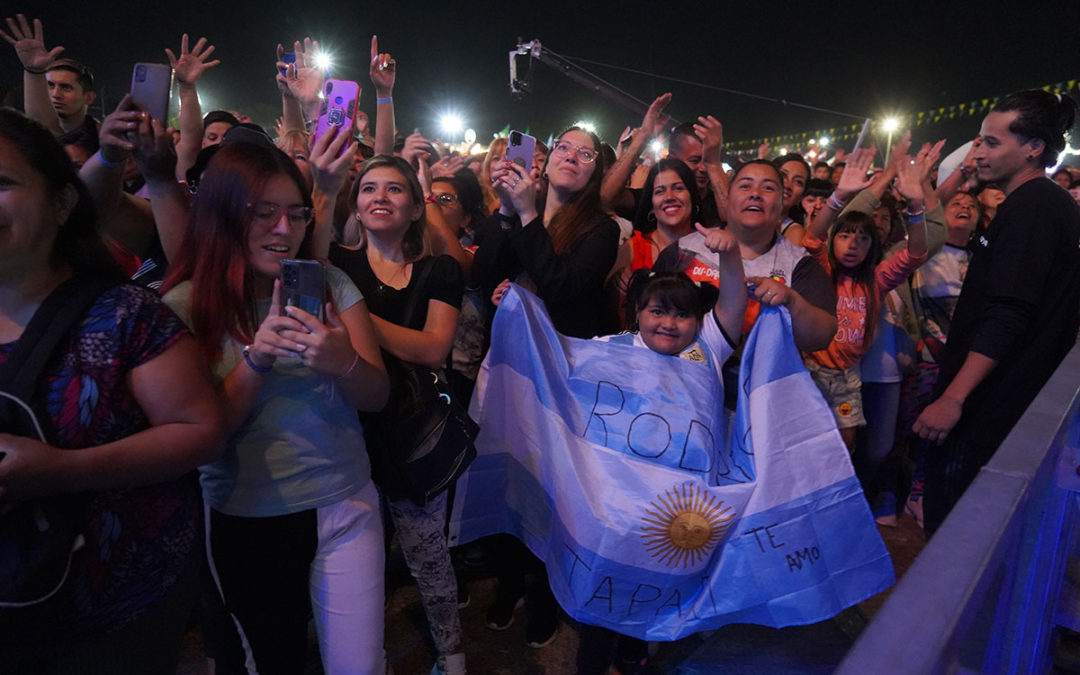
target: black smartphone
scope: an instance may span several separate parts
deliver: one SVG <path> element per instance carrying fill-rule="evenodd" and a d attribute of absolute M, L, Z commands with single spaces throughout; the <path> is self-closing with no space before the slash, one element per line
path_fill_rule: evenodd
<path fill-rule="evenodd" d="M 287 64 L 296 64 L 296 52 L 286 52 L 282 54 L 281 61 Z M 280 74 L 284 76 L 287 74 L 287 68 L 279 68 Z"/>
<path fill-rule="evenodd" d="M 324 308 L 326 299 L 325 271 L 322 263 L 310 260 L 286 259 L 282 261 L 281 271 L 283 308 L 287 306 L 295 306 L 324 321 Z"/>

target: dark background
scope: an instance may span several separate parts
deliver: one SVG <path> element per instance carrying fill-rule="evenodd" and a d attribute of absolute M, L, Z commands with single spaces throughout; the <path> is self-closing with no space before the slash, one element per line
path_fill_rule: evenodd
<path fill-rule="evenodd" d="M 205 109 L 237 109 L 268 125 L 279 113 L 280 101 L 273 82 L 275 45 L 305 36 L 316 38 L 335 56 L 335 77 L 358 80 L 365 88 L 360 107 L 374 113 L 374 95 L 367 76 L 370 35 L 379 34 L 381 50 L 390 52 L 399 63 L 395 102 L 399 130 L 439 137 L 438 115 L 455 110 L 483 143 L 506 125 L 530 130 L 541 140 L 579 119 L 594 120 L 602 137 L 611 142 L 627 123 L 639 124 L 641 116 L 616 107 L 539 63 L 534 66 L 532 94 L 515 101 L 509 93 L 507 54 L 521 39 L 539 38 L 546 47 L 561 54 L 873 118 L 990 98 L 1021 89 L 1080 78 L 1080 2 L 1006 3 L 769 2 L 765 3 L 511 2 L 288 2 L 152 3 L 130 0 L 95 3 L 50 0 L 45 3 L 5 3 L 5 15 L 20 11 L 44 20 L 46 46 L 61 45 L 93 69 L 106 106 L 114 106 L 128 86 L 134 61 L 165 62 L 164 46 L 179 50 L 180 33 L 208 37 L 222 62 L 199 82 Z M 730 142 L 860 123 L 856 119 L 801 109 L 587 64 L 591 71 L 646 102 L 666 90 L 675 94 L 669 111 L 682 122 L 709 112 L 722 120 Z M 981 112 L 915 128 L 915 141 L 946 137 L 949 149 L 976 135 Z M 13 50 L 0 42 L 0 87 L 19 86 L 22 76 Z"/>

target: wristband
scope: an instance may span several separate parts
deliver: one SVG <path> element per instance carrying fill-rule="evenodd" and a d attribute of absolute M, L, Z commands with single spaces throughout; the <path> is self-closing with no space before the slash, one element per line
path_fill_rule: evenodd
<path fill-rule="evenodd" d="M 359 353 L 356 351 L 353 362 L 345 372 L 335 378 L 337 380 L 341 380 L 348 376 L 354 369 L 358 363 L 360 359 Z"/>
<path fill-rule="evenodd" d="M 921 212 L 917 214 L 904 214 L 906 218 L 909 223 L 916 223 L 923 222 L 925 219 L 924 212 Z"/>
<path fill-rule="evenodd" d="M 844 205 L 836 196 L 834 191 L 829 197 L 827 201 L 827 205 L 831 210 L 839 212 L 844 209 Z"/>
<path fill-rule="evenodd" d="M 36 70 L 29 68 L 24 67 L 24 71 L 31 74 L 38 75 L 42 75 L 47 73 L 49 69 Z"/>
<path fill-rule="evenodd" d="M 392 96 L 391 96 L 383 98 L 377 96 L 376 100 L 377 104 L 389 104 L 393 102 Z"/>
<path fill-rule="evenodd" d="M 258 366 L 251 357 L 250 354 L 251 345 L 245 345 L 242 350 L 243 357 L 247 365 L 254 371 L 258 373 L 267 373 L 272 370 L 272 366 Z"/>
<path fill-rule="evenodd" d="M 113 162 L 106 159 L 99 149 L 97 154 L 97 158 L 102 165 L 108 168 L 116 168 L 121 167 L 124 163 L 123 161 L 117 162 Z"/>
<path fill-rule="evenodd" d="M 428 204 L 436 204 L 437 206 L 437 201 L 434 195 L 428 194 L 430 195 L 425 196 L 424 201 Z"/>

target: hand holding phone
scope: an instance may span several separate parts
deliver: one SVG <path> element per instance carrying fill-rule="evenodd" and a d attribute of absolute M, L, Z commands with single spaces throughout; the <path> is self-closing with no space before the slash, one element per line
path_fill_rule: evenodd
<path fill-rule="evenodd" d="M 168 108 L 171 95 L 173 70 L 169 65 L 144 63 L 135 63 L 133 70 L 131 88 L 132 99 L 137 106 L 144 109 L 164 126 L 168 121 Z"/>
<path fill-rule="evenodd" d="M 287 259 L 282 261 L 281 270 L 283 313 L 284 307 L 295 306 L 323 321 L 326 298 L 325 270 L 322 264 L 317 261 L 309 260 Z"/>
<path fill-rule="evenodd" d="M 536 142 L 535 138 L 527 134 L 517 131 L 512 130 L 509 135 L 506 155 L 506 159 L 511 162 L 517 164 L 528 172 L 532 168 Z"/>

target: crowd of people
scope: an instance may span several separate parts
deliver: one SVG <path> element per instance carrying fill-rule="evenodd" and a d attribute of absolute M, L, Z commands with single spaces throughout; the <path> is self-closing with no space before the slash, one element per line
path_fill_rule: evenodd
<path fill-rule="evenodd" d="M 741 345 L 764 304 L 788 309 L 796 346 L 834 417 L 878 524 L 892 527 L 906 510 L 932 535 L 1074 343 L 1080 318 L 1080 173 L 1062 168 L 1049 176 L 1078 113 L 1072 98 L 1034 89 L 1003 97 L 983 121 L 976 140 L 939 164 L 945 142 L 914 148 L 908 134 L 882 159 L 873 148 L 856 148 L 812 165 L 799 153 L 735 162 L 723 152 L 723 124 L 711 115 L 670 128 L 665 93 L 614 146 L 574 126 L 537 145 L 531 167 L 507 161 L 507 142 L 496 140 L 482 157 L 461 155 L 416 133 L 401 137 L 394 124 L 395 60 L 372 39 L 369 73 L 376 97 L 375 117 L 315 134 L 324 82 L 312 40 L 297 41 L 289 58 L 279 44 L 275 67 L 283 115 L 269 131 L 236 112 L 200 110 L 197 83 L 217 62 L 205 38 L 167 50 L 181 99 L 177 129 L 153 118 L 128 95 L 100 123 L 86 112 L 95 97 L 92 70 L 44 43 L 42 23 L 18 15 L 0 31 L 24 69 L 23 112 L 0 109 L 0 390 L 8 391 L 13 354 L 33 353 L 24 337 L 65 288 L 98 280 L 103 288 L 47 359 L 29 399 L 0 409 L 0 556 L 17 547 L 6 524 L 18 507 L 79 495 L 74 517 L 80 536 L 61 584 L 38 602 L 0 602 L 1 671 L 40 672 L 174 672 L 180 636 L 196 603 L 215 672 L 302 673 L 312 616 L 327 672 L 387 673 L 383 629 L 388 538 L 395 534 L 418 588 L 437 657 L 432 673 L 464 673 L 466 644 L 458 609 L 467 588 L 457 578 L 445 531 L 449 491 L 419 505 L 411 498 L 394 456 L 397 420 L 387 403 L 410 366 L 445 371 L 458 397 L 468 401 L 490 338 L 491 319 L 511 282 L 541 298 L 557 331 L 569 337 L 625 341 L 672 357 L 708 362 L 733 394 Z M 548 645 L 559 628 L 559 613 L 541 562 L 510 538 L 486 542 L 499 585 L 485 622 L 495 631 L 507 628 L 524 602 L 529 645 Z M 580 626 L 579 673 L 648 673 L 646 644 L 596 627 Z M 306 310 L 283 301 L 282 260 L 322 260 L 327 302 Z M 19 406 L 35 420 L 36 437 L 11 420 Z M 667 156 L 654 162 L 644 151 L 655 139 L 667 139 Z"/>

